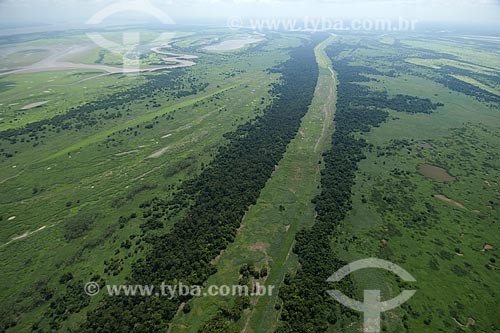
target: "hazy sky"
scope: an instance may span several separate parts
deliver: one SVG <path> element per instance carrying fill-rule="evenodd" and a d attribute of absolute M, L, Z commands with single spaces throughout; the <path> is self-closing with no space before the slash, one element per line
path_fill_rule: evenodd
<path fill-rule="evenodd" d="M 183 17 L 192 18 L 208 17 L 213 18 L 221 18 L 234 16 L 255 17 L 300 17 L 307 16 L 316 17 L 325 16 L 333 18 L 392 18 L 400 16 L 423 21 L 448 21 L 470 23 L 497 23 L 500 19 L 500 0 L 369 0 L 314 0 L 310 1 L 300 0 L 148 0 L 155 6 L 159 8 L 177 21 Z M 0 21 L 4 23 L 38 22 L 48 23 L 52 22 L 83 23 L 95 13 L 111 4 L 125 1 L 99 0 L 0 0 Z"/>

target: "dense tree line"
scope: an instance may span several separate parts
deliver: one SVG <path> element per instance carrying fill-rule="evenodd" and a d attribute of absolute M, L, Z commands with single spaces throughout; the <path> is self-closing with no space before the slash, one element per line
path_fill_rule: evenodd
<path fill-rule="evenodd" d="M 185 215 L 165 234 L 148 237 L 151 249 L 144 260 L 139 259 L 133 267 L 133 273 L 128 280 L 134 284 L 155 284 L 182 280 L 184 284 L 201 284 L 217 270 L 211 262 L 234 238 L 245 212 L 251 204 L 255 204 L 260 192 L 284 153 L 289 142 L 296 134 L 313 97 L 318 75 L 318 71 L 312 43 L 290 50 L 291 58 L 278 68 L 282 75 L 282 83 L 272 87 L 272 95 L 276 97 L 271 105 L 266 108 L 263 115 L 240 127 L 228 137 L 229 143 L 219 151 L 212 163 L 206 167 L 199 177 L 184 185 L 179 196 L 189 197 L 191 203 Z M 89 313 L 82 330 L 90 332 L 156 332 L 164 330 L 182 302 L 188 299 L 136 298 L 123 298 L 115 297 L 104 299 L 95 310 Z M 154 213 L 149 217 L 150 223 L 163 223 L 171 204 L 163 200 L 155 200 L 151 209 Z"/>
<path fill-rule="evenodd" d="M 367 91 L 366 87 L 359 85 L 351 85 L 349 91 L 350 94 L 356 95 L 356 103 L 371 107 L 382 108 L 389 108 L 399 112 L 418 113 L 430 113 L 444 104 L 438 103 L 434 103 L 429 99 L 425 99 L 413 96 L 398 94 L 393 97 L 389 97 L 387 93 L 382 91 Z M 351 66 L 348 59 L 344 59 L 335 61 L 335 68 L 342 72 L 344 82 L 368 82 L 374 80 L 365 75 L 377 75 L 394 76 L 393 72 L 384 73 L 372 67 L 356 65 L 357 66 Z"/>
<path fill-rule="evenodd" d="M 280 290 L 280 296 L 283 301 L 279 327 L 276 332 L 325 332 L 331 324 L 340 328 L 351 321 L 350 316 L 358 316 L 332 299 L 326 291 L 330 289 L 339 289 L 352 297 L 353 286 L 348 277 L 334 287 L 325 282 L 330 276 L 345 264 L 336 255 L 331 245 L 331 240 L 341 232 L 341 224 L 347 213 L 351 208 L 351 189 L 354 184 L 358 161 L 364 159 L 363 151 L 368 145 L 364 140 L 356 137 L 354 133 L 365 132 L 385 121 L 388 115 L 384 109 L 389 108 L 400 112 L 421 113 L 429 113 L 441 104 L 433 104 L 430 100 L 404 95 L 398 95 L 390 99 L 386 93 L 377 92 L 356 83 L 366 81 L 364 74 L 372 74 L 376 72 L 363 66 L 349 66 L 349 59 L 343 58 L 334 61 L 339 80 L 337 108 L 335 119 L 336 128 L 332 138 L 332 148 L 323 154 L 325 167 L 321 174 L 321 193 L 314 199 L 317 215 L 315 223 L 310 229 L 304 229 L 297 234 L 294 252 L 299 256 L 300 268 L 294 276 L 287 275 Z M 331 58 L 346 50 L 346 46 L 336 44 L 326 49 Z"/>
<path fill-rule="evenodd" d="M 490 80 L 492 76 L 473 74 L 471 72 L 457 69 L 456 68 L 447 66 L 444 71 L 443 69 L 439 71 L 441 75 L 436 81 L 441 84 L 454 91 L 458 92 L 474 97 L 479 100 L 489 102 L 500 103 L 500 96 L 494 94 L 490 92 L 472 84 L 465 82 L 454 77 L 450 75 L 450 70 L 452 74 L 466 75 L 472 77 L 480 81 L 485 80 Z"/>
<path fill-rule="evenodd" d="M 469 70 L 452 66 L 442 66 L 441 69 L 442 70 L 446 72 L 464 76 L 469 76 L 479 81 L 491 81 L 491 82 L 496 84 L 500 84 L 500 76 L 495 76 Z M 474 66 L 476 64 L 465 62 Z"/>

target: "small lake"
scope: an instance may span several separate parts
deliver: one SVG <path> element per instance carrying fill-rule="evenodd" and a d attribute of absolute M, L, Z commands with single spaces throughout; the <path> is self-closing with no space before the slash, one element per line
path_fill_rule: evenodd
<path fill-rule="evenodd" d="M 456 180 L 456 178 L 450 175 L 445 169 L 435 166 L 427 164 L 422 164 L 424 165 L 419 165 L 417 169 L 419 173 L 428 178 L 439 180 L 445 182 L 451 182 Z"/>

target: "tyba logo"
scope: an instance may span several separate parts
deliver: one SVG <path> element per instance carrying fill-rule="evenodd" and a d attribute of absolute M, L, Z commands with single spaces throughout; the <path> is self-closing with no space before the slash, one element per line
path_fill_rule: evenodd
<path fill-rule="evenodd" d="M 364 298 L 363 302 L 351 299 L 340 291 L 336 290 L 328 290 L 327 292 L 337 301 L 345 306 L 357 311 L 364 313 L 364 323 L 363 328 L 365 333 L 371 333 L 380 332 L 381 313 L 385 312 L 400 306 L 411 298 L 416 292 L 416 290 L 406 290 L 396 297 L 387 301 L 381 301 L 380 290 L 364 290 Z M 368 258 L 351 263 L 341 268 L 328 279 L 327 282 L 338 282 L 351 273 L 361 269 L 372 268 L 379 268 L 392 272 L 401 278 L 404 282 L 416 282 L 415 278 L 409 274 L 406 270 L 395 264 L 385 260 L 374 258 Z"/>

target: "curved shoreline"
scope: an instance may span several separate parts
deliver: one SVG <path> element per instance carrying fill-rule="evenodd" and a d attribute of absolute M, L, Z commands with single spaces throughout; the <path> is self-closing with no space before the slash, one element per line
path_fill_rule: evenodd
<path fill-rule="evenodd" d="M 152 72 L 160 70 L 195 66 L 197 63 L 191 60 L 199 58 L 193 55 L 178 55 L 178 54 L 161 51 L 162 48 L 169 47 L 167 46 L 162 46 L 149 49 L 154 53 L 169 56 L 161 59 L 164 61 L 170 62 L 174 62 L 177 64 L 146 68 L 132 68 L 108 66 L 107 65 L 91 64 L 76 63 L 65 61 L 57 61 L 65 56 L 52 56 L 32 65 L 10 70 L 10 71 L 0 73 L 0 76 L 21 73 L 31 73 L 49 71 L 59 71 L 79 69 L 88 70 L 98 70 L 110 74 L 122 73 L 127 74 L 131 73 Z"/>

